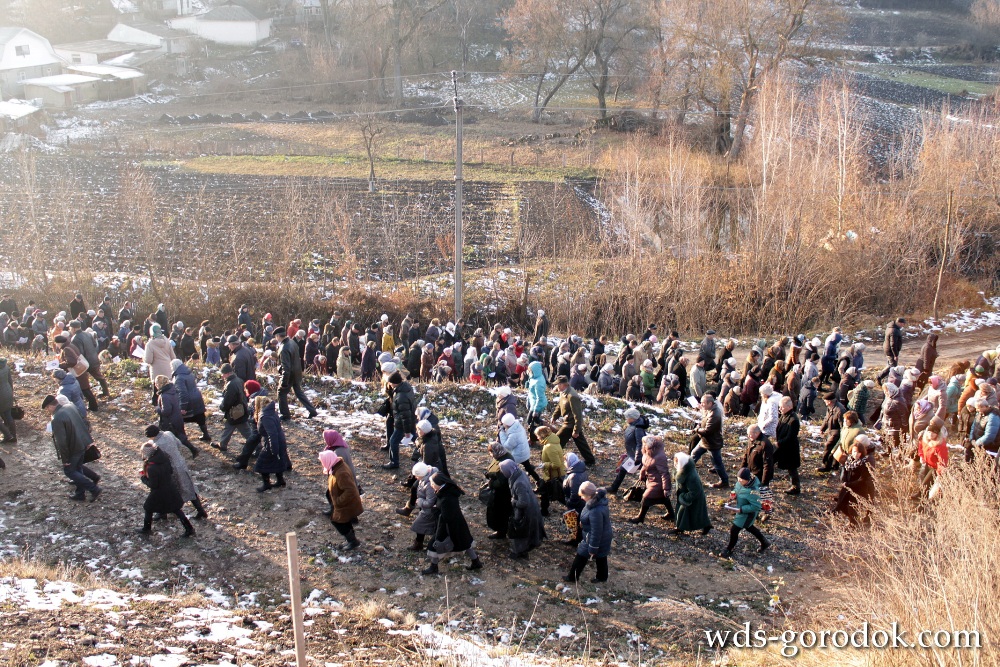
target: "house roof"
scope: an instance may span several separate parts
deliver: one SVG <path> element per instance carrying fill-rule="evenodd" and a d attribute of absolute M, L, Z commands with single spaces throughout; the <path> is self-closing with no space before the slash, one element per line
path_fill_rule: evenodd
<path fill-rule="evenodd" d="M 0 47 L 5 45 L 20 34 L 25 29 L 18 27 L 0 27 Z"/>
<path fill-rule="evenodd" d="M 142 21 L 126 23 L 120 24 L 167 39 L 187 38 L 188 34 L 182 31 L 173 29 L 166 25 L 152 22 Z"/>
<path fill-rule="evenodd" d="M 101 81 L 97 77 L 72 74 L 63 74 L 59 75 L 29 79 L 20 82 L 24 85 L 31 85 L 49 88 L 58 92 L 72 92 L 73 86 Z"/>
<path fill-rule="evenodd" d="M 27 116 L 39 111 L 39 108 L 24 101 L 16 100 L 0 101 L 0 117 L 16 120 Z"/>
<path fill-rule="evenodd" d="M 198 21 L 223 21 L 232 22 L 255 21 L 265 20 L 267 18 L 241 5 L 235 4 L 228 4 L 216 7 L 197 17 Z"/>
<path fill-rule="evenodd" d="M 135 51 L 148 50 L 155 47 L 150 46 L 104 39 L 93 40 L 61 44 L 53 46 L 54 50 L 95 54 L 100 56 L 112 53 L 119 53 Z"/>
<path fill-rule="evenodd" d="M 119 80 L 124 80 L 140 78 L 144 76 L 143 72 L 133 69 L 108 65 L 74 65 L 66 68 L 72 72 L 80 75 L 100 77 L 104 79 L 111 78 Z"/>

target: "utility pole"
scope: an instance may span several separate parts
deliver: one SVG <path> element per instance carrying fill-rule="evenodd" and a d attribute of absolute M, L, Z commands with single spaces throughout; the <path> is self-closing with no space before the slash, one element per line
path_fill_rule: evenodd
<path fill-rule="evenodd" d="M 953 211 L 953 191 L 949 191 L 947 206 L 947 215 L 943 243 L 941 260 L 939 268 L 939 272 L 933 305 L 933 319 L 936 321 L 938 317 L 938 303 L 944 270 L 947 262 L 948 244 L 951 222 Z"/>
<path fill-rule="evenodd" d="M 462 267 L 463 263 L 463 122 L 463 104 L 458 95 L 458 76 L 456 71 L 451 71 L 454 90 L 454 105 L 456 116 L 456 160 L 455 183 L 455 272 L 454 278 L 455 288 L 455 319 L 456 325 L 463 315 L 463 296 L 464 288 Z"/>

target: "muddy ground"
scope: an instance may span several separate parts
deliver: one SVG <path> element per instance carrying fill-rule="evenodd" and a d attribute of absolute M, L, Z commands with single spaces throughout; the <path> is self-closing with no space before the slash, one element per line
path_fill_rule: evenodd
<path fill-rule="evenodd" d="M 589 644 L 592 654 L 627 659 L 636 649 L 636 632 L 646 651 L 679 659 L 698 651 L 703 630 L 746 620 L 768 623 L 781 621 L 768 604 L 777 586 L 785 610 L 795 619 L 814 601 L 839 593 L 835 582 L 825 577 L 823 540 L 831 518 L 823 515 L 838 487 L 836 477 L 815 473 L 820 454 L 818 441 L 804 436 L 803 495 L 793 498 L 779 494 L 777 510 L 762 528 L 775 542 L 772 551 L 758 556 L 753 541 L 744 535 L 733 560 L 716 558 L 732 515 L 722 508 L 729 492 L 707 489 L 714 530 L 708 537 L 671 537 L 655 510 L 643 526 L 626 523 L 638 506 L 617 499 L 611 502 L 615 536 L 609 583 L 566 588 L 560 579 L 573 556 L 557 511 L 545 523 L 550 539 L 525 562 L 508 559 L 506 542 L 488 540 L 483 508 L 475 497 L 486 463 L 485 445 L 492 436 L 492 397 L 484 389 L 417 387 L 442 419 L 451 472 L 468 493 L 462 504 L 487 568 L 472 574 L 460 558 L 442 566 L 442 577 L 422 577 L 425 557 L 406 550 L 413 537 L 406 520 L 392 512 L 406 500 L 398 475 L 382 470 L 378 417 L 370 414 L 377 400 L 373 390 L 355 385 L 315 382 L 324 413 L 320 420 L 295 419 L 286 428 L 294 469 L 284 489 L 257 494 L 258 478 L 231 468 L 231 456 L 205 446 L 190 466 L 211 518 L 196 524 L 197 537 L 185 541 L 175 519 L 157 523 L 151 539 L 138 536 L 145 493 L 140 483 L 138 450 L 144 425 L 154 420 L 147 393 L 131 376 L 115 379 L 112 399 L 91 420 L 104 456 L 95 468 L 102 476 L 103 495 L 96 503 L 74 504 L 44 426 L 39 400 L 54 387 L 31 361 L 15 381 L 18 401 L 27 409 L 16 446 L 0 446 L 7 468 L 0 476 L 0 557 L 23 554 L 44 562 L 77 566 L 112 587 L 139 593 L 199 594 L 216 603 L 266 616 L 281 608 L 287 593 L 284 534 L 297 531 L 302 552 L 303 592 L 318 598 L 333 598 L 351 611 L 378 600 L 415 623 L 449 622 L 488 645 L 518 645 L 545 653 L 579 655 Z M 357 531 L 364 547 L 349 553 L 323 514 L 325 481 L 316 459 L 324 425 L 348 432 L 364 493 L 365 512 Z M 599 462 L 591 479 L 610 484 L 621 445 L 621 401 L 600 401 L 588 408 L 588 438 L 595 446 Z M 941 337 L 943 360 L 973 356 L 997 341 L 997 329 Z M 653 433 L 663 433 L 680 450 L 694 415 L 676 410 L 653 414 Z M 728 423 L 726 459 L 731 472 L 738 468 L 740 423 Z M 215 373 L 208 378 L 207 398 L 215 397 L 220 378 Z M 705 458 L 698 466 L 704 482 L 713 482 Z M 903 358 L 910 361 L 919 344 L 910 340 Z M 781 492 L 788 484 L 781 472 L 772 486 Z M 217 418 L 209 422 L 216 438 L 222 426 Z M 41 634 L 32 645 L 54 645 Z M 572 633 L 560 638 L 560 626 L 572 626 Z"/>

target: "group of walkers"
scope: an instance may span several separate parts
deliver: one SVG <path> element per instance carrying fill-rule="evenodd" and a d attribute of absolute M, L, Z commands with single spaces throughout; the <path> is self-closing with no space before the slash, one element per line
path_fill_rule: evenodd
<path fill-rule="evenodd" d="M 293 392 L 310 420 L 318 413 L 302 386 L 307 370 L 378 383 L 384 396 L 377 412 L 385 419 L 384 469 L 391 473 L 401 468 L 401 449 L 409 448 L 406 501 L 396 512 L 412 519 L 413 551 L 427 551 L 426 575 L 437 574 L 446 555 L 465 552 L 473 570 L 484 567 L 459 499 L 467 492 L 450 474 L 440 421 L 418 393 L 413 383 L 454 380 L 491 386 L 497 410 L 488 428 L 495 433 L 484 453 L 485 476 L 477 492 L 493 540 L 508 540 L 510 558 L 524 559 L 548 537 L 545 520 L 557 502 L 575 554 L 564 579 L 577 582 L 590 559 L 596 562 L 596 582 L 606 581 L 614 534 L 609 502 L 617 498 L 640 503 L 629 523 L 644 523 L 650 509 L 661 506 L 675 536 L 712 531 L 705 488 L 731 490 L 728 509 L 734 513 L 728 541 L 718 554 L 730 557 L 744 529 L 758 540 L 760 552 L 772 546 L 757 525 L 775 506 L 772 484 L 779 470 L 787 473 L 789 497 L 802 493 L 800 429 L 816 413 L 818 396 L 825 407 L 820 431 L 825 449 L 818 473 L 840 472 L 843 485 L 832 509 L 861 522 L 875 493 L 876 453 L 909 461 L 924 493 L 948 461 L 948 427 L 961 431 L 969 461 L 980 451 L 996 454 L 999 427 L 997 350 L 987 350 L 973 363 L 955 363 L 945 373 L 935 374 L 937 335 L 929 335 L 913 368 L 899 366 L 906 322 L 901 318 L 887 326 L 884 347 L 888 366 L 875 379 L 863 379 L 865 345 L 847 341 L 838 327 L 824 340 L 799 336 L 756 342 L 738 366 L 735 339 L 719 343 L 710 329 L 691 359 L 675 330 L 661 344 L 653 324 L 640 336 L 629 334 L 612 344 L 603 336 L 588 343 L 576 335 L 550 346 L 548 319 L 540 310 L 531 336 L 523 338 L 497 323 L 490 332 L 432 319 L 425 327 L 408 315 L 396 326 L 386 314 L 366 329 L 335 311 L 328 322 L 293 320 L 283 328 L 268 314 L 259 322 L 241 305 L 233 328 L 216 338 L 208 321 L 196 332 L 179 322 L 171 326 L 162 303 L 142 324 L 133 325 L 132 303 L 125 303 L 114 320 L 109 299 L 90 311 L 79 294 L 48 328 L 44 313 L 32 303 L 20 319 L 7 316 L 17 308 L 9 298 L 0 299 L 0 322 L 19 333 L 26 324 L 55 356 L 54 393 L 43 400 L 56 450 L 79 502 L 100 498 L 100 477 L 85 464 L 97 457 L 89 414 L 102 408 L 93 384 L 110 396 L 101 366 L 129 356 L 141 358 L 148 368 L 157 421 L 144 431 L 142 481 L 149 489 L 141 532 L 148 534 L 157 515 L 177 515 L 189 536 L 195 532 L 182 507 L 190 501 L 199 520 L 208 517 L 180 449 L 200 454 L 185 432 L 185 424 L 196 424 L 201 440 L 226 453 L 236 432 L 243 438 L 232 468 L 259 473 L 261 494 L 286 485 L 285 474 L 292 469 L 283 423 L 292 418 L 287 396 Z M 325 430 L 319 462 L 326 477 L 327 514 L 351 551 L 362 544 L 356 533 L 364 497 L 351 449 L 338 430 Z M 616 395 L 632 403 L 624 412 L 622 451 L 606 489 L 591 477 L 598 462 L 586 437 L 586 401 L 580 394 Z M 218 366 L 224 382 L 219 410 L 224 424 L 221 437 L 214 443 L 208 427 L 208 408 L 189 363 Z M 696 423 L 682 443 L 649 431 L 651 404 L 697 409 Z M 0 430 L 5 442 L 15 442 L 12 368 L 0 359 Z M 727 420 L 749 421 L 744 448 L 731 485 L 724 456 Z M 706 453 L 716 482 L 703 484 L 697 464 Z M 278 372 L 277 401 L 257 373 Z M 879 384 L 886 398 L 877 406 L 874 394 Z M 882 435 L 866 436 L 868 424 Z"/>

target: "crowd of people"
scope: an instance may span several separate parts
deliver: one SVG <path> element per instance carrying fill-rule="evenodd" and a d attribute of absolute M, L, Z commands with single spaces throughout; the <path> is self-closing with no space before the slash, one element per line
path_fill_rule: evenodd
<path fill-rule="evenodd" d="M 293 393 L 309 420 L 318 413 L 302 386 L 307 372 L 376 383 L 384 397 L 377 411 L 385 420 L 385 471 L 400 470 L 402 450 L 409 449 L 406 501 L 396 512 L 412 519 L 413 551 L 427 551 L 426 575 L 437 574 L 446 555 L 465 552 L 473 570 L 484 567 L 459 499 L 467 493 L 452 477 L 438 417 L 420 400 L 419 383 L 456 381 L 490 386 L 497 412 L 487 428 L 496 433 L 484 454 L 485 474 L 477 493 L 493 540 L 508 540 L 510 558 L 524 559 L 548 537 L 544 520 L 558 502 L 575 556 L 564 579 L 577 582 L 590 559 L 596 562 L 595 582 L 607 581 L 613 534 L 610 499 L 639 502 L 631 523 L 644 523 L 651 508 L 660 507 L 675 536 L 712 531 L 705 488 L 730 490 L 731 532 L 719 555 L 730 557 L 743 530 L 757 539 L 760 552 L 772 546 L 758 526 L 774 507 L 774 477 L 787 473 L 789 496 L 802 493 L 800 433 L 822 403 L 820 431 L 824 448 L 819 474 L 839 472 L 843 486 L 830 508 L 856 522 L 865 520 L 876 491 L 877 455 L 911 466 L 919 486 L 918 499 L 933 499 L 936 475 L 948 464 L 949 429 L 959 434 L 968 460 L 997 453 L 1000 427 L 998 345 L 971 361 L 936 370 L 938 336 L 929 334 L 912 369 L 899 365 L 906 323 L 902 317 L 888 324 L 884 338 L 885 368 L 877 375 L 865 366 L 866 346 L 835 329 L 824 339 L 800 335 L 753 343 L 741 365 L 735 357 L 737 340 L 719 340 L 712 329 L 691 353 L 674 330 L 661 341 L 654 323 L 642 334 L 585 341 L 578 334 L 554 340 L 544 311 L 539 310 L 533 331 L 522 336 L 497 323 L 490 331 L 435 319 L 424 324 L 408 315 L 395 324 L 387 314 L 367 327 L 335 311 L 328 321 L 294 319 L 283 327 L 268 313 L 259 322 L 241 305 L 231 327 L 217 335 L 207 320 L 196 328 L 170 322 L 162 303 L 140 323 L 130 301 L 115 312 L 109 297 L 90 310 L 79 293 L 48 325 L 45 312 L 31 302 L 21 315 L 10 296 L 0 299 L 3 344 L 27 354 L 51 355 L 53 393 L 41 402 L 63 471 L 75 487 L 74 501 L 96 501 L 101 495 L 100 476 L 85 464 L 97 458 L 90 416 L 111 393 L 102 368 L 126 358 L 139 358 L 147 368 L 158 423 L 148 426 L 140 450 L 143 483 L 149 487 L 141 532 L 148 534 L 157 515 L 177 515 L 189 537 L 195 532 L 182 507 L 190 501 L 199 520 L 208 517 L 181 451 L 200 454 L 186 433 L 186 423 L 197 426 L 200 440 L 226 453 L 236 433 L 243 439 L 232 468 L 259 473 L 261 494 L 286 485 L 285 475 L 292 467 L 282 423 L 294 418 L 287 401 Z M 362 545 L 356 531 L 365 503 L 351 449 L 338 430 L 325 430 L 319 460 L 326 477 L 327 515 L 350 551 Z M 605 488 L 592 478 L 598 463 L 586 436 L 587 407 L 582 394 L 613 396 L 626 400 L 620 456 Z M 651 430 L 647 413 L 657 405 L 698 411 L 695 425 L 681 445 Z M 208 427 L 208 407 L 191 370 L 193 362 L 220 368 L 222 435 L 214 442 Z M 13 374 L 9 362 L 0 358 L 0 434 L 6 444 L 16 442 Z M 726 470 L 726 420 L 745 426 L 745 444 L 736 469 Z M 703 484 L 697 464 L 706 453 L 714 483 Z M 257 374 L 277 374 L 276 401 Z"/>

